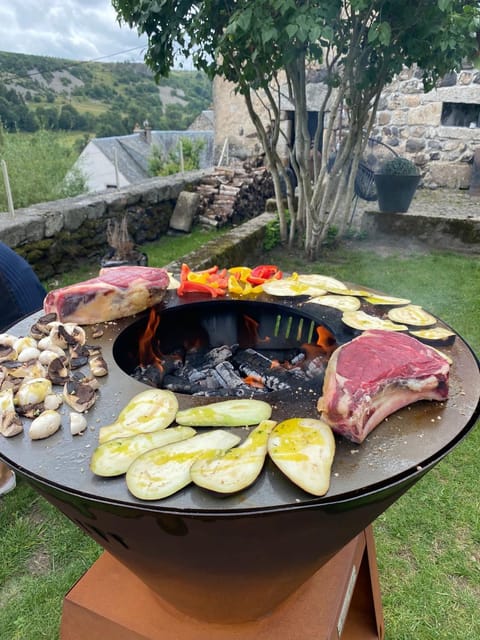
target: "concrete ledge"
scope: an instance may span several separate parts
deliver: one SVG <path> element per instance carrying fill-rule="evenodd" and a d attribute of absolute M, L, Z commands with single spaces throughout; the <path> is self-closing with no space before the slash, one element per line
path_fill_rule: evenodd
<path fill-rule="evenodd" d="M 221 236 L 217 239 L 211 240 L 202 247 L 165 266 L 168 271 L 179 273 L 182 262 L 186 263 L 191 268 L 197 270 L 205 269 L 215 265 L 223 267 L 229 267 L 237 265 L 252 265 L 256 262 L 260 261 L 264 253 L 264 241 L 268 225 L 276 219 L 276 213 L 265 212 Z"/>
<path fill-rule="evenodd" d="M 371 239 L 384 237 L 400 239 L 405 238 L 407 247 L 409 239 L 413 242 L 421 242 L 433 249 L 438 249 L 480 254 L 480 218 L 452 218 L 428 216 L 406 213 L 384 213 L 376 211 L 364 211 L 360 230 L 367 233 Z"/>

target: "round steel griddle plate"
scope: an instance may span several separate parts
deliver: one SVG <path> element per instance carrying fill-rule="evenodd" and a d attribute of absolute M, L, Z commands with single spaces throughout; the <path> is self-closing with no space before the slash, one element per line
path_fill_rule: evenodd
<path fill-rule="evenodd" d="M 241 511 L 260 511 L 329 503 L 359 498 L 419 473 L 439 460 L 469 432 L 479 413 L 480 375 L 478 362 L 467 344 L 458 335 L 453 346 L 443 349 L 453 360 L 450 377 L 450 396 L 447 402 L 420 402 L 398 411 L 375 429 L 360 446 L 338 437 L 330 489 L 324 497 L 318 498 L 305 493 L 293 484 L 269 461 L 257 481 L 248 489 L 232 496 L 220 497 L 192 485 L 168 498 L 154 502 L 139 501 L 128 492 L 124 477 L 106 479 L 94 476 L 89 468 L 90 457 L 97 445 L 99 428 L 113 422 L 131 398 L 148 387 L 132 378 L 119 368 L 113 357 L 112 349 L 117 336 L 135 320 L 129 318 L 103 325 L 104 335 L 98 340 L 109 367 L 109 376 L 100 379 L 99 397 L 95 406 L 87 413 L 88 428 L 82 436 L 70 435 L 68 416 L 70 409 L 65 404 L 61 409 L 62 429 L 46 440 L 31 441 L 28 435 L 28 421 L 24 420 L 25 432 L 11 439 L 0 437 L 0 454 L 8 464 L 25 476 L 65 491 L 95 500 L 160 510 L 205 513 L 215 512 L 229 514 Z M 291 417 L 318 417 L 316 406 L 319 393 L 301 398 L 283 397 L 279 394 L 265 397 L 273 406 L 272 419 L 279 420 Z M 178 395 L 180 408 L 211 402 L 212 399 Z M 16 335 L 25 335 L 38 315 L 33 315 L 9 330 Z M 249 431 L 240 427 L 238 434 L 244 437 Z M 316 305 L 304 305 L 321 310 L 327 309 Z M 87 343 L 95 343 L 96 339 L 88 337 Z M 89 336 L 92 328 L 85 327 Z"/>

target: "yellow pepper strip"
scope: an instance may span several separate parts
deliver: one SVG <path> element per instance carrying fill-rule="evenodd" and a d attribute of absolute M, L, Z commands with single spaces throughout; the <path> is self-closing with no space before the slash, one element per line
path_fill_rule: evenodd
<path fill-rule="evenodd" d="M 228 272 L 238 280 L 244 282 L 246 282 L 247 278 L 250 274 L 252 270 L 251 268 L 242 266 L 238 266 L 240 267 L 233 267 L 228 269 Z"/>
<path fill-rule="evenodd" d="M 228 289 L 229 293 L 242 296 L 249 295 L 257 295 L 263 291 L 263 286 L 253 286 L 247 282 L 242 282 L 238 280 L 235 276 L 230 276 L 228 280 Z"/>
<path fill-rule="evenodd" d="M 209 273 L 203 272 L 190 272 L 187 277 L 187 280 L 191 282 L 196 282 L 204 284 L 208 284 L 210 286 L 217 287 L 219 286 L 218 282 L 212 281 Z"/>

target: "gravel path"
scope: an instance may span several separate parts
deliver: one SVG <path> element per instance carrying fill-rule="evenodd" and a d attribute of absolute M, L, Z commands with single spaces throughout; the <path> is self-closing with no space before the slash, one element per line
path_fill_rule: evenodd
<path fill-rule="evenodd" d="M 451 218 L 475 218 L 480 219 L 480 196 L 472 196 L 468 190 L 446 189 L 418 189 L 407 213 L 401 215 L 410 215 L 414 216 L 419 215 L 436 217 L 435 216 Z M 376 202 L 370 203 L 360 200 L 357 202 L 357 210 L 355 216 L 366 210 L 373 211 L 378 211 L 378 206 Z"/>

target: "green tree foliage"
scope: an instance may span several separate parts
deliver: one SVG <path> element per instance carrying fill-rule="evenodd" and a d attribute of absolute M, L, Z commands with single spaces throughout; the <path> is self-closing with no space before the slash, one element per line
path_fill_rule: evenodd
<path fill-rule="evenodd" d="M 148 161 L 149 171 L 150 175 L 155 176 L 164 176 L 179 173 L 182 169 L 182 158 L 183 160 L 183 171 L 190 171 L 199 169 L 200 165 L 200 154 L 205 145 L 204 140 L 192 140 L 186 137 L 181 137 L 177 145 L 166 154 L 162 150 L 158 145 L 153 145 L 151 154 Z"/>
<path fill-rule="evenodd" d="M 77 155 L 71 144 L 67 145 L 55 132 L 40 130 L 33 134 L 28 135 L 3 131 L 0 140 L 0 159 L 5 160 L 8 172 L 13 201 L 15 208 L 19 208 L 40 202 L 47 202 L 61 198 L 77 195 L 86 191 L 86 181 L 80 171 L 71 172 L 71 168 L 76 160 Z M 2 179 L 0 186 L 0 211 L 6 211 L 8 207 L 5 185 Z"/>
<path fill-rule="evenodd" d="M 135 123 L 147 120 L 155 130 L 186 129 L 203 110 L 209 108 L 211 100 L 211 82 L 204 73 L 197 71 L 173 71 L 168 81 L 161 84 L 175 89 L 182 98 L 182 104 L 162 104 L 158 85 L 151 70 L 144 64 L 134 63 L 80 63 L 60 59 L 0 52 L 0 118 L 4 127 L 11 131 L 35 131 L 39 128 L 67 131 L 83 131 L 102 136 L 121 135 L 132 132 Z"/>
<path fill-rule="evenodd" d="M 265 151 L 275 184 L 282 240 L 292 244 L 296 237 L 302 238 L 307 256 L 314 259 L 331 226 L 343 233 L 348 223 L 356 170 L 374 120 L 381 91 L 404 66 L 418 65 L 426 88 L 432 88 L 437 80 L 448 71 L 460 68 L 463 58 L 475 56 L 478 48 L 479 10 L 478 0 L 297 0 L 205 0 L 201 2 L 154 0 L 111 0 L 120 18 L 148 37 L 147 62 L 158 77 L 168 75 L 177 55 L 190 55 L 198 68 L 212 76 L 219 75 L 235 83 L 237 90 L 244 95 L 249 112 Z M 295 107 L 294 143 L 289 145 L 288 156 L 298 184 L 298 207 L 293 197 L 292 185 L 285 172 L 283 159 L 279 155 L 279 141 L 283 142 L 279 104 L 280 94 L 286 95 Z M 325 99 L 319 107 L 317 131 L 312 135 L 308 126 L 307 91 L 307 69 L 321 67 L 324 73 Z M 334 165 L 327 170 L 328 151 L 333 148 L 333 128 L 340 111 L 347 111 L 348 122 L 336 153 Z M 283 203 L 280 175 L 287 187 L 290 224 L 288 229 Z M 313 180 L 310 169 L 311 149 L 317 149 L 320 137 L 324 140 L 323 157 L 313 156 Z M 261 97 L 262 111 L 256 107 L 255 97 Z"/>

